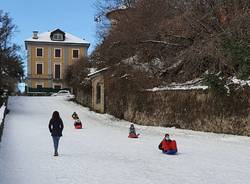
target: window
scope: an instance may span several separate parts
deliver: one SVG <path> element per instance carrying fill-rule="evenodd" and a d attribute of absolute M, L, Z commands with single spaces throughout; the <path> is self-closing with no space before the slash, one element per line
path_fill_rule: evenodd
<path fill-rule="evenodd" d="M 55 64 L 55 66 L 54 70 L 55 68 L 54 72 L 55 70 L 54 74 L 56 79 L 60 79 L 61 77 L 60 78 L 61 73 L 60 68 L 61 68 L 59 64 Z"/>
<path fill-rule="evenodd" d="M 78 59 L 79 57 L 79 49 L 73 49 L 72 53 L 73 52 L 72 54 L 73 56 L 73 59 Z"/>
<path fill-rule="evenodd" d="M 36 84 L 36 88 L 39 90 L 41 90 L 43 88 L 44 84 L 43 82 L 37 82 Z"/>
<path fill-rule="evenodd" d="M 53 35 L 53 40 L 60 41 L 64 40 L 63 39 L 63 35 L 58 33 Z"/>
<path fill-rule="evenodd" d="M 99 104 L 101 101 L 101 85 L 98 83 L 97 82 L 96 89 L 96 104 Z"/>
<path fill-rule="evenodd" d="M 43 57 L 43 48 L 36 48 L 36 56 L 39 57 Z"/>
<path fill-rule="evenodd" d="M 36 66 L 36 71 L 38 75 L 44 74 L 43 73 L 43 64 L 42 63 L 38 63 Z"/>
<path fill-rule="evenodd" d="M 59 89 L 57 90 L 61 89 L 61 85 L 54 85 L 54 89 Z"/>
<path fill-rule="evenodd" d="M 54 49 L 54 57 L 56 58 L 60 58 L 61 56 L 61 49 Z"/>
<path fill-rule="evenodd" d="M 44 87 L 42 86 L 44 85 L 40 84 L 35 85 L 37 86 L 37 89 L 42 89 Z"/>

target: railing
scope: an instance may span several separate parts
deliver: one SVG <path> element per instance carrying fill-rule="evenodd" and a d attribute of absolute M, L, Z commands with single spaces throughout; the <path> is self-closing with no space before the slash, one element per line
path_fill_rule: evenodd
<path fill-rule="evenodd" d="M 53 75 L 49 74 L 51 75 L 47 74 L 48 75 L 42 74 L 43 75 L 35 74 L 28 74 L 27 78 L 30 79 L 52 79 Z"/>
<path fill-rule="evenodd" d="M 55 81 L 60 81 L 63 79 L 61 78 L 55 78 L 52 74 L 48 75 L 49 74 L 45 75 L 40 75 L 32 74 L 28 74 L 28 75 L 26 79 L 53 79 Z"/>
<path fill-rule="evenodd" d="M 61 78 L 54 78 L 54 76 L 52 75 L 40 75 L 30 74 L 26 77 L 25 81 L 29 79 L 45 79 L 52 80 L 56 82 L 62 82 L 63 79 Z"/>

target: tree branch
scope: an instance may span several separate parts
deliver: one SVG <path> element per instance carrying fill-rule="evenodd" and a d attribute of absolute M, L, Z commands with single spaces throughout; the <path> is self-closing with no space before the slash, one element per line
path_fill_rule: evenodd
<path fill-rule="evenodd" d="M 164 41 L 152 40 L 143 40 L 145 41 L 140 41 L 140 43 L 146 43 L 161 44 L 170 46 L 174 46 L 179 47 L 183 46 L 183 45 L 175 43 L 172 43 Z"/>

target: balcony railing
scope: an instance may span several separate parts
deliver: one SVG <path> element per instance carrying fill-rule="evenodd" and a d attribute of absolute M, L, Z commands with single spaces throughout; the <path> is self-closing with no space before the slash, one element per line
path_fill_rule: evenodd
<path fill-rule="evenodd" d="M 42 74 L 43 75 L 33 74 L 28 74 L 27 78 L 30 79 L 52 79 L 53 75 L 49 74 L 51 75 L 46 74 L 48 75 Z"/>
<path fill-rule="evenodd" d="M 60 81 L 63 79 L 61 78 L 55 78 L 52 74 L 48 75 L 43 75 L 29 74 L 26 79 L 53 79 L 55 81 Z"/>

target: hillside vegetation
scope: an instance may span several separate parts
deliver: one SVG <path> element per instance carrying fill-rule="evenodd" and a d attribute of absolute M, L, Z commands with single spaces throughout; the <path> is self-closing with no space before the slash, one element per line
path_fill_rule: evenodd
<path fill-rule="evenodd" d="M 97 20 L 100 42 L 96 49 L 92 55 L 92 59 L 98 67 L 112 66 L 117 76 L 122 76 L 127 73 L 130 78 L 143 78 L 142 87 L 149 78 L 151 82 L 146 84 L 147 87 L 173 82 L 183 82 L 198 78 L 203 78 L 207 75 L 219 75 L 226 78 L 231 77 L 236 77 L 240 79 L 249 79 L 250 71 L 250 0 L 180 0 L 176 1 L 168 0 L 145 0 L 129 1 L 107 0 L 102 4 L 98 4 Z M 105 16 L 111 12 L 115 16 L 111 18 L 116 20 L 114 25 L 108 25 Z"/>

